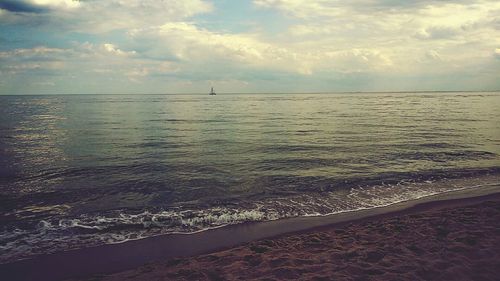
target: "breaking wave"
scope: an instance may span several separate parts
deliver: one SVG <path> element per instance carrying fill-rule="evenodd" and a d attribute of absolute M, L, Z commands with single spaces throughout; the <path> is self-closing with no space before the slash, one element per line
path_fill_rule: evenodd
<path fill-rule="evenodd" d="M 86 214 L 77 217 L 54 220 L 40 220 L 34 229 L 17 228 L 5 230 L 0 234 L 0 264 L 41 254 L 113 243 L 117 243 L 164 234 L 175 233 L 187 234 L 240 223 L 272 220 L 303 216 L 321 216 L 380 207 L 442 193 L 496 184 L 500 183 L 500 176 L 494 173 L 477 177 L 457 178 L 419 181 L 403 180 L 393 184 L 378 184 L 325 192 L 317 192 L 284 197 L 268 198 L 263 200 L 218 206 L 202 209 L 184 209 L 179 207 L 167 209 L 153 209 L 134 212 L 120 210 L 92 215 Z"/>

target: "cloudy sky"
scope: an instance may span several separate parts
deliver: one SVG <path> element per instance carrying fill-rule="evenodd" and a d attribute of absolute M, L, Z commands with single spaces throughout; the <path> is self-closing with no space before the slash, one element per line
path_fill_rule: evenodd
<path fill-rule="evenodd" d="M 212 85 L 220 92 L 304 92 L 359 91 L 449 90 L 500 90 L 500 1 L 496 0 L 425 0 L 421 1 L 387 0 L 121 0 L 0 0 L 0 94 L 91 93 L 206 93 Z"/>

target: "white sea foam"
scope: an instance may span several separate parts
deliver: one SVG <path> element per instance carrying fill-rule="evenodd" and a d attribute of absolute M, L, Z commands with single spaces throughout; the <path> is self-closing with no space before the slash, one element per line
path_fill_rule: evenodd
<path fill-rule="evenodd" d="M 220 206 L 204 209 L 185 209 L 177 208 L 169 210 L 147 210 L 136 213 L 128 213 L 123 210 L 94 216 L 84 215 L 74 218 L 55 221 L 41 220 L 35 230 L 23 229 L 16 229 L 0 233 L 0 248 L 3 252 L 0 256 L 0 263 L 31 256 L 42 253 L 113 243 L 117 243 L 170 233 L 194 233 L 233 224 L 252 221 L 266 221 L 299 216 L 323 216 L 340 213 L 380 207 L 442 193 L 469 188 L 477 188 L 489 183 L 480 179 L 458 180 L 448 180 L 417 182 L 406 181 L 391 185 L 386 184 L 367 186 L 359 186 L 342 192 L 305 193 L 287 197 L 271 198 L 254 202 L 241 207 L 228 207 Z M 497 185 L 500 181 L 498 176 L 491 179 Z"/>

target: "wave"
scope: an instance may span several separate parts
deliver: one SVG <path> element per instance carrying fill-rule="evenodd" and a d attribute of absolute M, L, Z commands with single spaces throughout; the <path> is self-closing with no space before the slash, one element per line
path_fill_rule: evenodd
<path fill-rule="evenodd" d="M 448 174 L 448 178 L 431 179 L 430 177 L 422 177 L 417 181 L 410 179 L 388 182 L 380 181 L 376 184 L 368 183 L 349 188 L 301 193 L 291 195 L 270 197 L 257 200 L 241 200 L 200 208 L 186 207 L 154 208 L 139 210 L 115 210 L 94 214 L 88 214 L 60 219 L 41 219 L 33 228 L 11 227 L 0 231 L 0 264 L 33 256 L 38 254 L 120 242 L 171 233 L 192 233 L 239 223 L 272 220 L 303 216 L 322 216 L 339 213 L 380 207 L 442 193 L 500 183 L 500 168 L 456 172 Z"/>

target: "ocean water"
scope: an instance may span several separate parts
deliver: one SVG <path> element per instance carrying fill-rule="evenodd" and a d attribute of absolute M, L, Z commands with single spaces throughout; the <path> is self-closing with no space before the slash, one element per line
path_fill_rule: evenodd
<path fill-rule="evenodd" d="M 427 93 L 242 94 L 224 95 L 82 95 L 0 96 L 0 264 L 41 254 L 123 241 L 167 233 L 190 233 L 237 223 L 280 219 L 288 217 L 322 215 L 377 207 L 453 190 L 477 187 L 500 182 L 500 92 L 460 93 Z"/>

